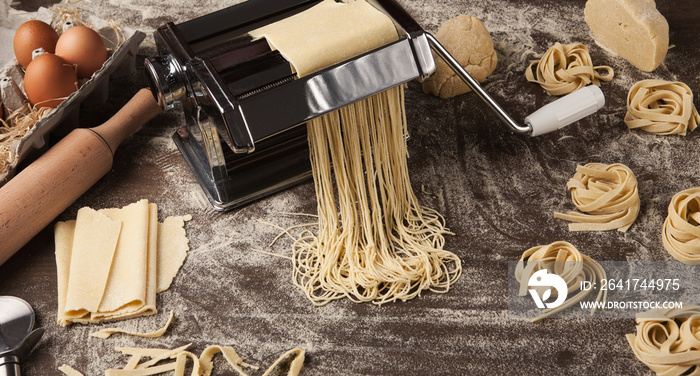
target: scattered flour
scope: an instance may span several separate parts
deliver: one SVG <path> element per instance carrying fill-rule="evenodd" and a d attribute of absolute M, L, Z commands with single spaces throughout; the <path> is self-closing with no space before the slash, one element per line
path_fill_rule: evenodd
<path fill-rule="evenodd" d="M 651 75 L 642 73 L 595 44 L 583 19 L 583 1 L 547 2 L 548 6 L 538 6 L 528 1 L 498 0 L 487 2 L 401 0 L 402 5 L 429 31 L 435 32 L 444 21 L 463 13 L 481 18 L 491 33 L 498 53 L 498 67 L 483 85 L 517 120 L 554 99 L 523 78 L 526 67 L 555 43 L 583 42 L 590 49 L 594 63 L 613 66 L 616 78 L 602 86 L 608 103 L 598 115 L 555 134 L 531 140 L 511 133 L 471 94 L 444 101 L 424 95 L 417 83 L 410 83 L 406 94 L 409 128 L 409 165 L 414 188 L 425 186 L 425 194 L 417 190 L 423 203 L 442 212 L 455 236 L 448 237 L 446 247 L 464 260 L 464 276 L 447 295 L 427 293 L 411 302 L 378 306 L 341 301 L 315 308 L 292 282 L 290 261 L 253 251 L 259 249 L 289 255 L 292 241 L 284 236 L 272 247 L 268 246 L 280 231 L 257 220 L 262 218 L 283 227 L 308 222 L 308 218 L 280 214 L 284 212 L 315 213 L 314 185 L 308 182 L 229 213 L 214 212 L 169 138 L 177 125 L 185 123 L 182 115 L 174 111 L 132 137 L 119 150 L 115 170 L 143 169 L 154 174 L 143 178 L 166 181 L 169 191 L 150 192 L 132 184 L 124 193 L 119 182 L 108 177 L 72 207 L 67 214 L 88 202 L 95 207 L 115 207 L 114 197 L 149 198 L 167 215 L 192 214 L 193 220 L 186 224 L 191 250 L 171 289 L 158 296 L 158 316 L 120 322 L 120 326 L 135 330 L 150 329 L 172 309 L 178 317 L 166 336 L 153 340 L 121 336 L 104 341 L 87 337 L 102 326 L 57 327 L 53 302 L 33 302 L 47 331 L 37 351 L 50 354 L 57 366 L 66 363 L 92 376 L 125 361 L 113 346 L 152 346 L 173 347 L 191 342 L 196 353 L 211 343 L 233 345 L 247 362 L 262 366 L 292 346 L 306 348 L 310 364 L 304 375 L 384 374 L 393 369 L 398 374 L 443 372 L 452 374 L 509 373 L 514 366 L 539 365 L 541 374 L 591 374 L 592 361 L 610 364 L 610 373 L 639 373 L 647 371 L 621 344 L 623 334 L 633 328 L 634 322 L 618 321 L 615 329 L 600 321 L 548 322 L 541 326 L 507 319 L 507 261 L 516 260 L 525 248 L 566 239 L 595 259 L 668 260 L 658 236 L 668 200 L 677 191 L 700 184 L 695 165 L 699 153 L 686 138 L 661 138 L 627 130 L 622 122 L 626 90 L 640 78 L 699 79 L 662 67 Z M 565 184 L 579 162 L 625 163 L 638 177 L 642 206 L 640 216 L 628 233 L 570 234 L 551 212 L 572 209 Z M 181 22 L 240 1 L 173 0 L 167 4 L 154 0 L 94 0 L 81 6 L 101 18 L 118 18 L 148 34 L 167 21 Z M 559 366 L 560 348 L 577 354 Z M 142 54 L 153 52 L 152 37 L 142 44 Z M 24 374 L 43 374 L 31 362 Z M 671 49 L 667 61 L 675 59 L 678 49 Z"/>

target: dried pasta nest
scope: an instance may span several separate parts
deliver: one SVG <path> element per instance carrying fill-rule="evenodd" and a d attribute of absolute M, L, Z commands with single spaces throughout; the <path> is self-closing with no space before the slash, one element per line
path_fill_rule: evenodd
<path fill-rule="evenodd" d="M 663 135 L 677 134 L 685 136 L 689 131 L 693 131 L 700 122 L 700 116 L 693 102 L 693 93 L 685 83 L 660 80 L 643 80 L 634 84 L 628 93 L 627 102 L 627 112 L 624 119 L 625 124 L 631 129 L 641 129 L 648 132 Z"/>
<path fill-rule="evenodd" d="M 673 257 L 682 262 L 687 264 L 694 265 L 700 264 L 700 188 L 693 188 L 676 193 L 672 199 L 668 207 L 668 215 L 664 223 L 662 231 L 662 239 L 664 247 Z"/>
<path fill-rule="evenodd" d="M 633 224 L 640 210 L 640 202 L 638 194 L 637 181 L 633 173 L 627 166 L 620 164 L 607 165 L 600 163 L 590 163 L 583 166 L 577 166 L 576 173 L 567 183 L 567 187 L 570 191 L 572 199 L 577 208 L 584 213 L 570 212 L 568 214 L 554 213 L 555 218 L 567 220 L 575 223 L 569 224 L 569 231 L 602 231 L 615 229 L 624 232 Z"/>
<path fill-rule="evenodd" d="M 700 371 L 700 308 L 696 305 L 684 304 L 682 309 L 658 309 L 638 314 L 636 318 L 637 325 L 635 334 L 627 334 L 626 337 L 637 358 L 644 363 L 653 371 L 660 375 L 672 376 L 687 375 L 697 375 Z"/>
<path fill-rule="evenodd" d="M 558 42 L 546 52 L 539 61 L 532 62 L 525 72 L 525 76 L 528 81 L 537 83 L 551 95 L 564 95 L 591 84 L 599 86 L 601 81 L 611 81 L 614 75 L 613 68 L 606 66 L 594 66 L 587 47 L 579 43 L 575 43 L 563 45 Z M 598 70 L 606 73 L 601 75 Z"/>

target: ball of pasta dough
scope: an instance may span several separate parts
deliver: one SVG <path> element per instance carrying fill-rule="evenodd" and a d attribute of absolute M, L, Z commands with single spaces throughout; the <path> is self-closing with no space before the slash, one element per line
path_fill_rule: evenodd
<path fill-rule="evenodd" d="M 461 15 L 445 22 L 435 35 L 438 40 L 466 70 L 471 76 L 479 82 L 483 82 L 494 70 L 497 64 L 497 57 L 490 34 L 481 20 L 475 17 L 466 15 Z M 424 92 L 443 98 L 450 98 L 470 91 L 469 88 L 441 58 L 435 55 L 436 71 L 423 85 Z"/>

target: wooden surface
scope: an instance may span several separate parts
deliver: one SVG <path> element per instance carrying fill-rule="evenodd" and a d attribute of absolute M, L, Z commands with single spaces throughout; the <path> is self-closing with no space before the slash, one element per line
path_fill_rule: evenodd
<path fill-rule="evenodd" d="M 110 324 L 147 331 L 161 325 L 170 309 L 175 311 L 176 323 L 162 339 L 150 340 L 119 337 L 103 341 L 87 337 L 100 326 L 73 326 L 65 329 L 56 325 L 56 277 L 51 224 L 0 268 L 0 295 L 20 296 L 36 307 L 38 324 L 48 331 L 24 366 L 25 376 L 59 374 L 56 368 L 65 362 L 92 376 L 126 363 L 113 346 L 174 346 L 192 342 L 196 353 L 211 343 L 233 345 L 245 361 L 265 368 L 276 356 L 293 347 L 306 348 L 308 356 L 303 375 L 610 374 L 650 374 L 648 368 L 636 359 L 623 335 L 635 331 L 634 319 L 551 319 L 536 324 L 507 317 L 507 261 L 516 261 L 525 248 L 567 239 L 584 253 L 598 260 L 672 260 L 662 247 L 660 233 L 669 200 L 678 191 L 700 185 L 698 130 L 685 137 L 662 137 L 628 130 L 622 122 L 626 93 L 634 82 L 648 77 L 686 82 L 696 94 L 700 91 L 700 61 L 699 57 L 700 13 L 694 0 L 658 2 L 659 9 L 669 22 L 672 46 L 663 67 L 652 73 L 642 73 L 595 45 L 582 18 L 585 1 L 499 0 L 485 5 L 481 2 L 408 0 L 401 2 L 427 30 L 434 32 L 446 20 L 463 12 L 483 19 L 495 42 L 500 58 L 495 73 L 483 85 L 517 120 L 554 99 L 522 77 L 528 60 L 557 42 L 587 44 L 595 64 L 613 66 L 617 77 L 602 86 L 608 103 L 598 114 L 556 133 L 532 139 L 509 132 L 473 94 L 442 100 L 423 94 L 419 84 L 410 82 L 406 96 L 409 126 L 409 169 L 421 202 L 442 212 L 454 234 L 445 245 L 463 259 L 464 277 L 446 294 L 427 293 L 412 301 L 382 306 L 341 301 L 315 308 L 291 282 L 291 266 L 287 260 L 253 252 L 255 248 L 289 255 L 291 243 L 285 239 L 269 247 L 278 230 L 257 222 L 260 218 L 288 227 L 305 221 L 279 212 L 315 212 L 314 184 L 306 183 L 233 212 L 220 214 L 209 208 L 169 137 L 184 120 L 178 110 L 161 114 L 123 144 L 116 154 L 113 170 L 59 217 L 60 221 L 74 218 L 79 206 L 98 208 L 123 206 L 143 198 L 159 204 L 161 217 L 191 213 L 194 219 L 186 226 L 191 242 L 189 256 L 170 290 L 158 296 L 159 315 Z M 643 208 L 629 232 L 568 233 L 565 222 L 552 218 L 552 212 L 573 209 L 565 185 L 577 165 L 590 162 L 624 163 L 636 173 Z M 147 83 L 139 70 L 134 76 L 110 82 L 110 100 L 103 106 L 82 109 L 80 125 L 88 128 L 103 123 Z M 171 20 L 130 9 L 130 5 L 148 9 L 163 7 L 162 2 L 94 1 L 84 7 L 104 18 L 116 15 L 145 31 Z M 179 22 L 214 9 L 206 2 L 172 5 L 173 20 Z M 234 374 L 222 362 L 214 374 Z M 154 51 L 145 41 L 139 59 Z"/>

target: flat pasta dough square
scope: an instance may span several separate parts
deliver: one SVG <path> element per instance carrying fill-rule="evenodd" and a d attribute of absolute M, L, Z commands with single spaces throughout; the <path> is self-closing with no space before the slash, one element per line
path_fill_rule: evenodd
<path fill-rule="evenodd" d="M 363 0 L 358 0 L 347 3 L 325 0 L 312 8 L 282 20 L 249 32 L 255 38 L 266 38 L 271 48 L 278 50 L 291 63 L 299 77 L 307 75 L 385 45 L 398 39 L 396 28 L 390 18 Z"/>
<path fill-rule="evenodd" d="M 144 199 L 120 209 L 114 208 L 96 211 L 89 208 L 80 208 L 77 220 L 56 223 L 55 231 L 58 296 L 58 323 L 64 326 L 74 322 L 89 323 L 120 319 L 157 313 L 156 294 L 168 288 L 185 259 L 189 248 L 184 224 L 191 216 L 166 218 L 164 223 L 158 223 L 158 206 Z"/>

